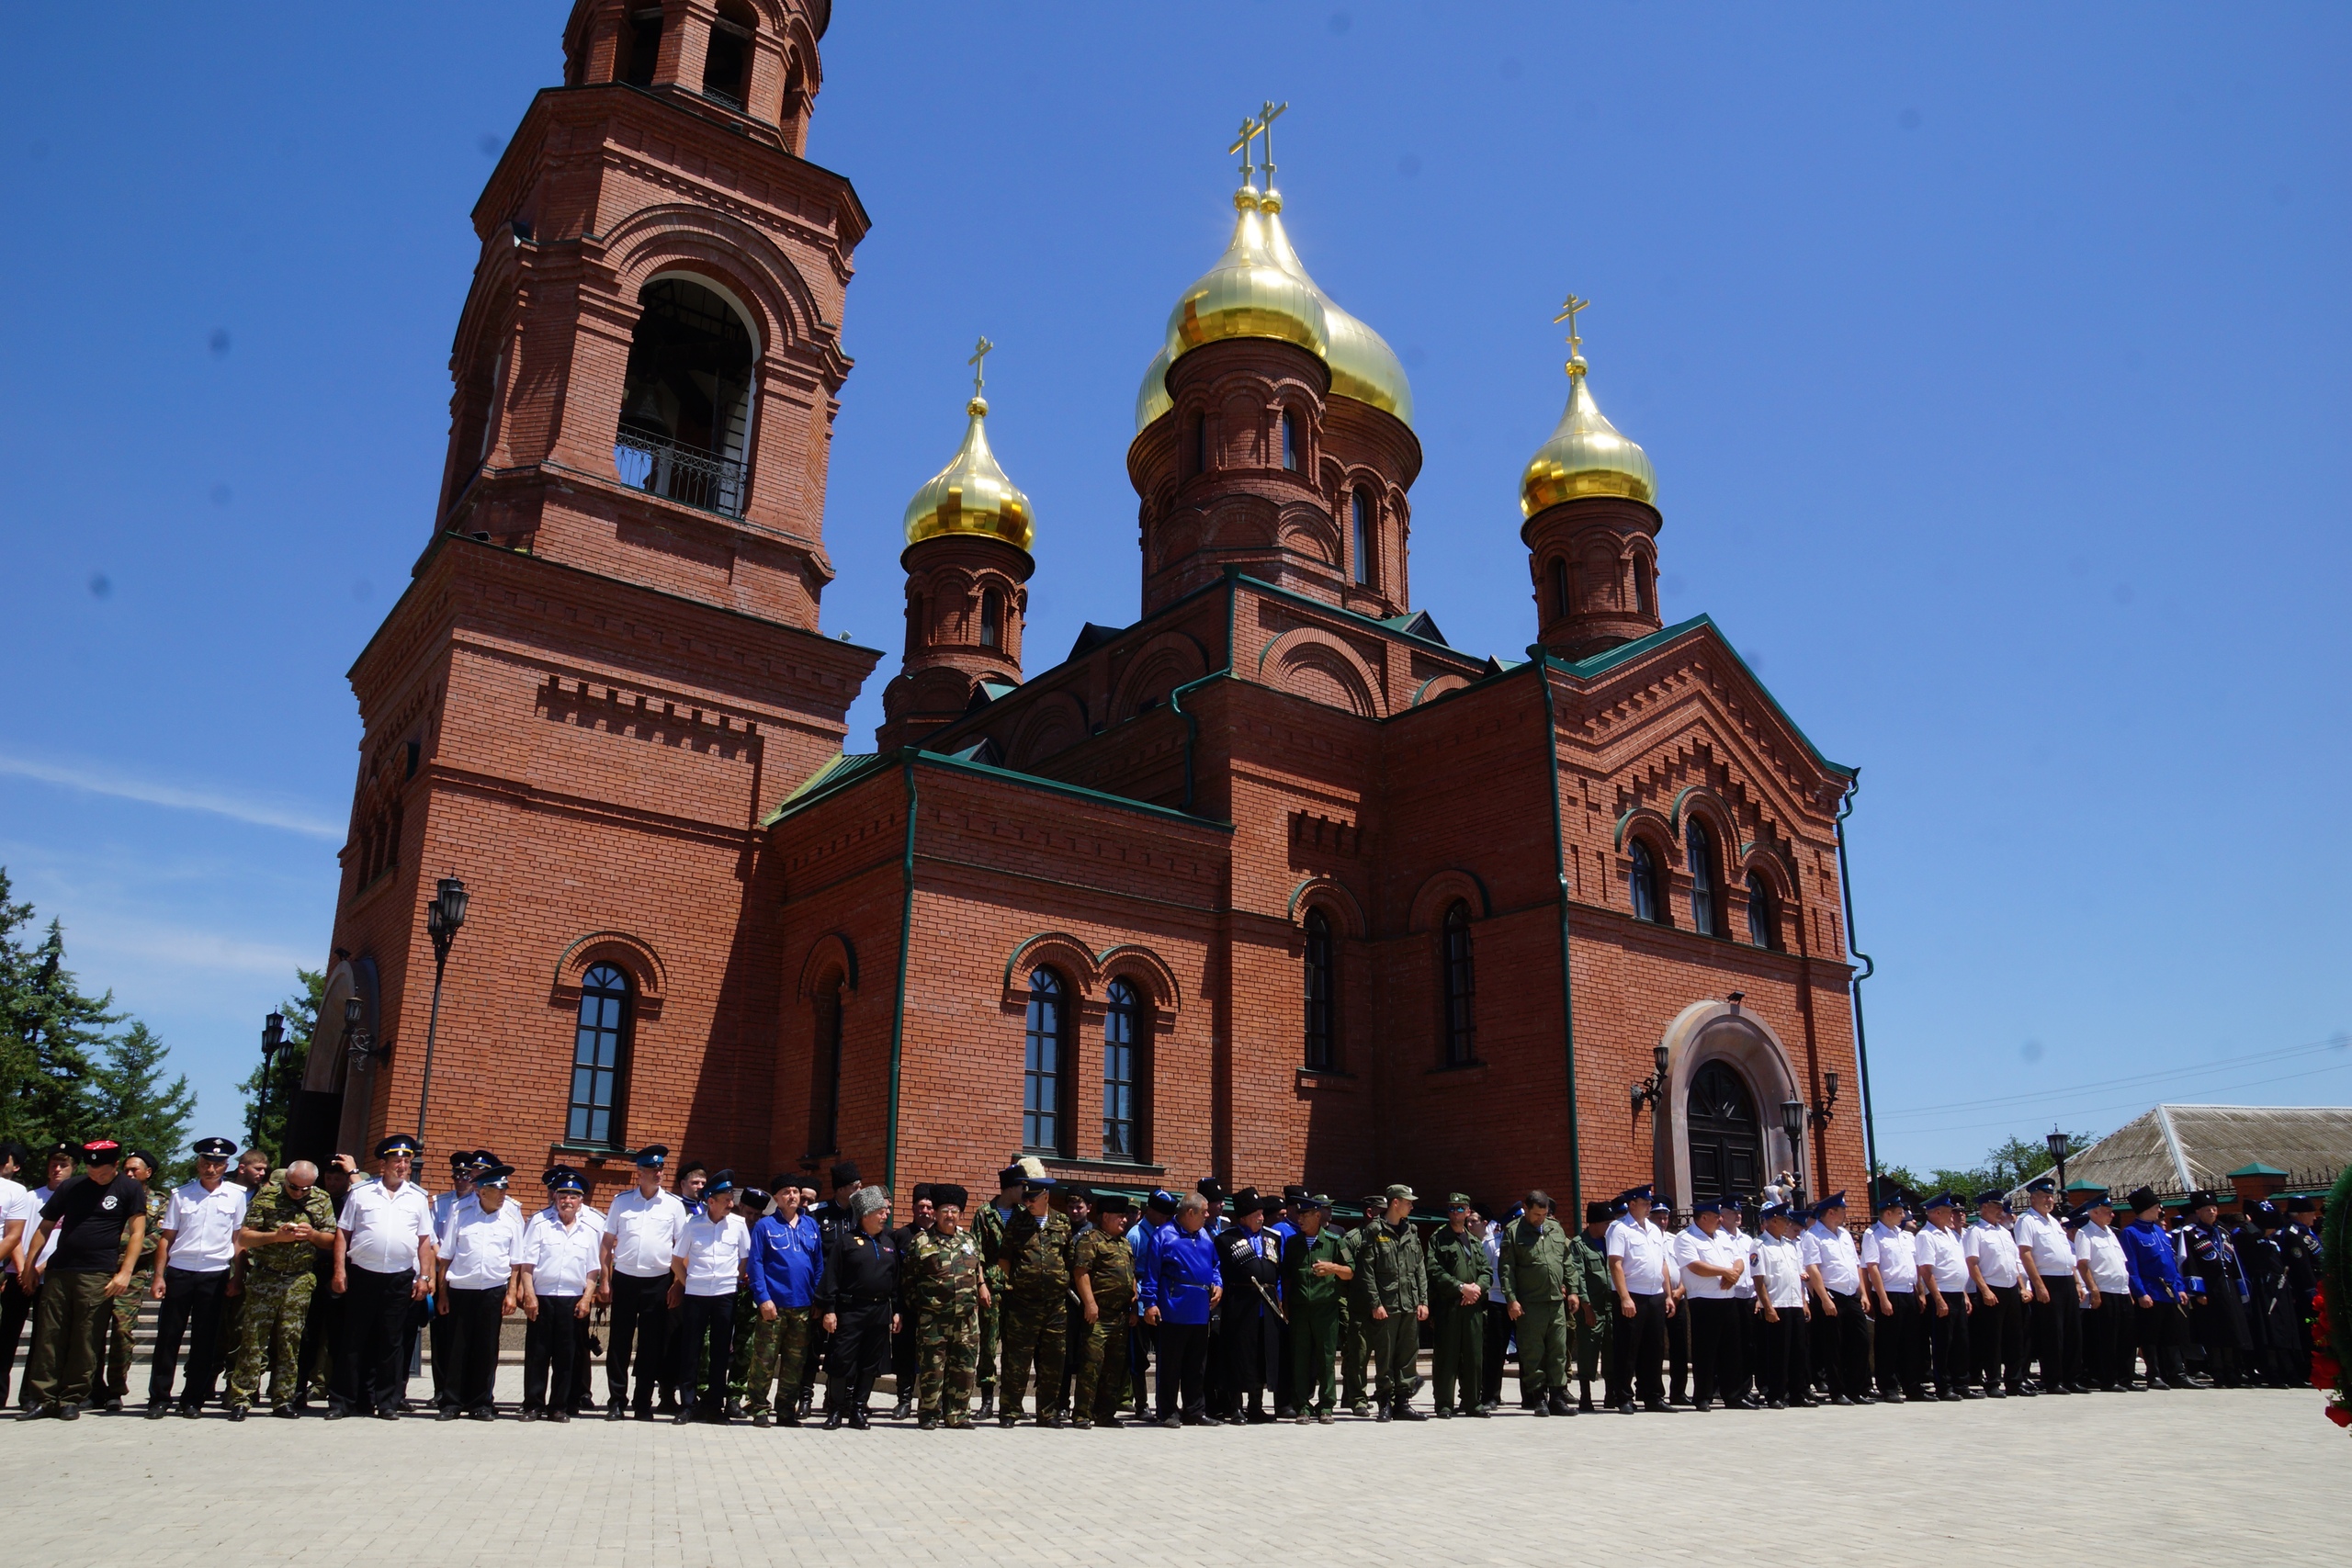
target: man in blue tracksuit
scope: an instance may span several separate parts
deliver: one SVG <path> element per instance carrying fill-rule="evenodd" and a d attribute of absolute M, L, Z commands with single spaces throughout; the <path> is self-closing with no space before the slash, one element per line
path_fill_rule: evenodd
<path fill-rule="evenodd" d="M 2125 1200 L 2135 1216 L 2119 1235 L 2132 1277 L 2139 1347 L 2150 1388 L 2190 1388 L 2184 1360 L 2188 1337 L 2187 1290 L 2177 1266 L 2174 1241 L 2162 1224 L 2160 1201 L 2153 1190 L 2143 1184 Z"/>
<path fill-rule="evenodd" d="M 1208 1203 L 1201 1194 L 1184 1195 L 1173 1224 L 1161 1228 L 1150 1246 L 1150 1270 L 1138 1269 L 1138 1301 L 1146 1322 L 1157 1330 L 1159 1424 L 1164 1427 L 1205 1424 L 1204 1376 L 1206 1368 L 1210 1314 L 1221 1296 L 1219 1258 L 1215 1239 L 1207 1231 Z"/>
<path fill-rule="evenodd" d="M 821 1274 L 823 1253 L 821 1231 L 817 1222 L 802 1212 L 800 1189 L 787 1172 L 775 1179 L 775 1210 L 753 1225 L 747 1266 L 758 1317 L 752 1329 L 747 1376 L 747 1409 L 756 1427 L 769 1425 L 772 1392 L 781 1383 L 778 1418 L 786 1425 L 800 1424 L 797 1396 L 812 1318 L 811 1303 Z"/>
<path fill-rule="evenodd" d="M 1152 1252 L 1159 1231 L 1173 1220 L 1177 1200 L 1165 1190 L 1155 1190 L 1145 1201 L 1144 1210 L 1127 1234 L 1138 1284 L 1150 1274 Z M 1156 1348 L 1156 1331 L 1138 1317 L 1128 1338 L 1134 1405 L 1139 1418 L 1150 1419 L 1151 1393 L 1146 1368 Z"/>

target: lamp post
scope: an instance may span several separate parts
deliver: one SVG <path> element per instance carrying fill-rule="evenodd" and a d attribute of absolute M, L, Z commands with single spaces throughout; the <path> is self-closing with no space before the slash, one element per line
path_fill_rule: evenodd
<path fill-rule="evenodd" d="M 263 1141 L 263 1130 L 268 1110 L 275 1061 L 284 1043 L 284 1021 L 282 1013 L 272 1011 L 266 1015 L 261 1042 L 261 1051 L 264 1066 L 260 1091 L 251 1131 L 254 1144 L 258 1145 Z"/>
<path fill-rule="evenodd" d="M 361 1025 L 365 1007 L 356 993 L 345 997 L 341 1043 L 356 1064 L 371 1066 L 389 1057 L 389 1049 L 376 1044 L 371 1032 Z M 372 1069 L 368 1083 L 360 1126 L 363 1142 L 372 1111 L 373 1073 Z"/>
<path fill-rule="evenodd" d="M 1791 1173 L 1796 1189 L 1792 1195 L 1792 1203 L 1802 1204 L 1805 1183 L 1805 1168 L 1804 1142 L 1808 1110 L 1802 1100 L 1792 1097 L 1781 1102 L 1780 1109 L 1782 1129 L 1788 1143 L 1792 1159 Z"/>
<path fill-rule="evenodd" d="M 439 879 L 435 897 L 426 906 L 426 929 L 433 944 L 435 960 L 435 973 L 422 1080 L 416 1138 L 419 1145 L 424 1145 L 437 1020 L 447 958 L 454 938 L 467 917 L 468 893 L 461 880 L 452 874 Z"/>
<path fill-rule="evenodd" d="M 1631 1091 L 1631 1108 L 1634 1116 L 1637 1121 L 1645 1102 L 1656 1109 L 1662 1107 L 1668 1060 L 1668 1049 L 1664 1043 L 1654 1046 L 1654 1072 L 1650 1077 L 1633 1086 Z"/>
<path fill-rule="evenodd" d="M 2067 1202 L 2065 1168 L 2070 1139 L 2064 1133 L 2054 1127 L 2045 1139 L 2047 1149 L 2055 1165 L 2060 1193 L 2058 1198 L 2062 1205 Z"/>

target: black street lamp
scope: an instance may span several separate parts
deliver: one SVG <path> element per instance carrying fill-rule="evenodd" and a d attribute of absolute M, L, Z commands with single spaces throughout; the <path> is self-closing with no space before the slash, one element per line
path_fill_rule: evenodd
<path fill-rule="evenodd" d="M 273 1010 L 266 1016 L 261 1043 L 264 1068 L 259 1097 L 251 1131 L 254 1144 L 260 1145 L 268 1109 L 275 1061 L 284 1043 L 284 1020 L 282 1014 Z"/>
<path fill-rule="evenodd" d="M 1792 1097 L 1781 1102 L 1780 1109 L 1782 1129 L 1787 1139 L 1792 1159 L 1791 1173 L 1795 1187 L 1790 1201 L 1794 1204 L 1802 1205 L 1804 1188 L 1805 1162 L 1804 1142 L 1807 1118 L 1807 1108 L 1801 1100 Z"/>
<path fill-rule="evenodd" d="M 2059 1200 L 2062 1204 L 2067 1202 L 2065 1170 L 2069 1142 L 2068 1135 L 2055 1127 L 2045 1138 L 2046 1145 L 2056 1168 L 2059 1190 Z"/>
<path fill-rule="evenodd" d="M 1637 1121 L 1645 1102 L 1656 1109 L 1662 1106 L 1669 1055 L 1668 1047 L 1661 1043 L 1654 1047 L 1654 1073 L 1650 1077 L 1633 1086 L 1631 1091 L 1631 1108 L 1634 1116 Z"/>
<path fill-rule="evenodd" d="M 369 1067 L 389 1058 L 390 1049 L 376 1043 L 372 1032 L 363 1026 L 364 1004 L 355 992 L 345 998 L 340 1043 L 356 1064 Z M 373 1071 L 367 1081 L 367 1096 L 360 1122 L 363 1142 L 372 1111 Z"/>
<path fill-rule="evenodd" d="M 439 879 L 435 898 L 426 905 L 426 929 L 433 944 L 435 960 L 435 973 L 422 1081 L 416 1138 L 420 1146 L 424 1145 L 437 1020 L 447 958 L 454 938 L 467 917 L 468 893 L 461 880 L 452 874 Z"/>

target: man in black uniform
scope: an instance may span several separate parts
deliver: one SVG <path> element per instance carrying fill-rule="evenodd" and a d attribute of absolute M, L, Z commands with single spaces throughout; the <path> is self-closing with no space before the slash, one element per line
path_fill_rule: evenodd
<path fill-rule="evenodd" d="M 910 1304 L 902 1300 L 897 1303 L 898 1328 L 892 1333 L 891 1365 L 898 1397 L 891 1419 L 911 1420 L 916 1413 L 915 1398 L 919 1370 L 916 1316 Z M 912 1214 L 908 1223 L 891 1229 L 890 1235 L 904 1258 L 918 1234 L 931 1227 L 933 1217 L 933 1189 L 931 1183 L 916 1183 L 911 1190 Z"/>
<path fill-rule="evenodd" d="M 2196 1339 L 2204 1350 L 2207 1372 L 2220 1387 L 2238 1387 L 2247 1383 L 2253 1346 L 2249 1312 L 2251 1292 L 2234 1241 L 2219 1223 L 2219 1202 L 2214 1192 L 2200 1190 L 2190 1193 L 2186 1223 L 2175 1235 L 2178 1266 L 2191 1294 L 2190 1314 Z"/>
<path fill-rule="evenodd" d="M 866 1401 L 888 1354 L 890 1335 L 895 1331 L 900 1255 L 897 1243 L 884 1231 L 888 1203 L 879 1189 L 859 1188 L 848 1195 L 846 1208 L 854 1220 L 834 1231 L 814 1301 L 828 1344 L 829 1400 L 825 1429 L 868 1428 Z"/>
<path fill-rule="evenodd" d="M 1262 1404 L 1271 1357 L 1275 1353 L 1277 1317 L 1273 1303 L 1281 1269 L 1279 1240 L 1263 1227 L 1263 1200 L 1247 1189 L 1236 1194 L 1232 1208 L 1233 1225 L 1217 1237 L 1222 1289 L 1220 1348 L 1224 1365 L 1220 1381 L 1227 1401 L 1224 1420 L 1262 1425 L 1272 1419 Z"/>
<path fill-rule="evenodd" d="M 819 1224 L 822 1255 L 830 1258 L 834 1242 L 851 1226 L 850 1201 L 861 1186 L 859 1170 L 854 1161 L 836 1162 L 830 1172 L 832 1198 L 808 1206 L 805 1213 Z M 828 1341 L 820 1315 L 809 1336 L 798 1399 L 798 1413 L 804 1420 L 810 1413 L 817 1373 L 827 1365 Z"/>

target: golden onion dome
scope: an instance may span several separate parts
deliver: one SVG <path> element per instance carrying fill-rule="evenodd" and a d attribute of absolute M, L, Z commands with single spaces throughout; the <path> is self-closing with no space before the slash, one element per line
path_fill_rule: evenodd
<path fill-rule="evenodd" d="M 1233 239 L 1216 263 L 1184 290 L 1168 318 L 1166 351 L 1170 362 L 1190 349 L 1207 343 L 1239 338 L 1270 339 L 1295 344 L 1320 357 L 1327 354 L 1330 337 L 1319 291 L 1281 265 L 1268 249 L 1266 227 L 1260 211 L 1259 193 L 1246 185 L 1233 197 L 1238 215 Z"/>
<path fill-rule="evenodd" d="M 1580 354 L 1573 354 L 1567 364 L 1572 390 L 1558 426 L 1528 463 L 1521 480 L 1522 513 L 1529 518 L 1562 502 L 1587 496 L 1618 496 L 1654 505 L 1657 487 L 1655 469 L 1642 447 L 1624 436 L 1601 414 L 1586 380 L 1587 365 Z"/>
<path fill-rule="evenodd" d="M 946 534 L 998 537 L 1027 552 L 1034 542 L 1034 519 L 1028 498 L 1011 482 L 990 451 L 983 425 L 989 403 L 977 394 L 967 403 L 969 421 L 963 443 L 952 461 L 916 492 L 904 512 L 904 535 L 909 546 Z"/>
<path fill-rule="evenodd" d="M 1269 254 L 1313 292 L 1324 309 L 1329 333 L 1329 347 L 1325 356 L 1331 374 L 1331 393 L 1359 400 L 1390 413 L 1410 428 L 1413 421 L 1413 400 L 1408 379 L 1399 359 L 1378 333 L 1335 303 L 1306 272 L 1282 222 L 1283 199 L 1278 190 L 1267 189 L 1260 197 Z"/>
<path fill-rule="evenodd" d="M 1159 418 L 1171 411 L 1173 404 L 1166 387 L 1166 374 L 1172 361 L 1169 347 L 1164 344 L 1148 367 L 1138 389 L 1136 411 L 1136 430 L 1140 433 Z"/>

